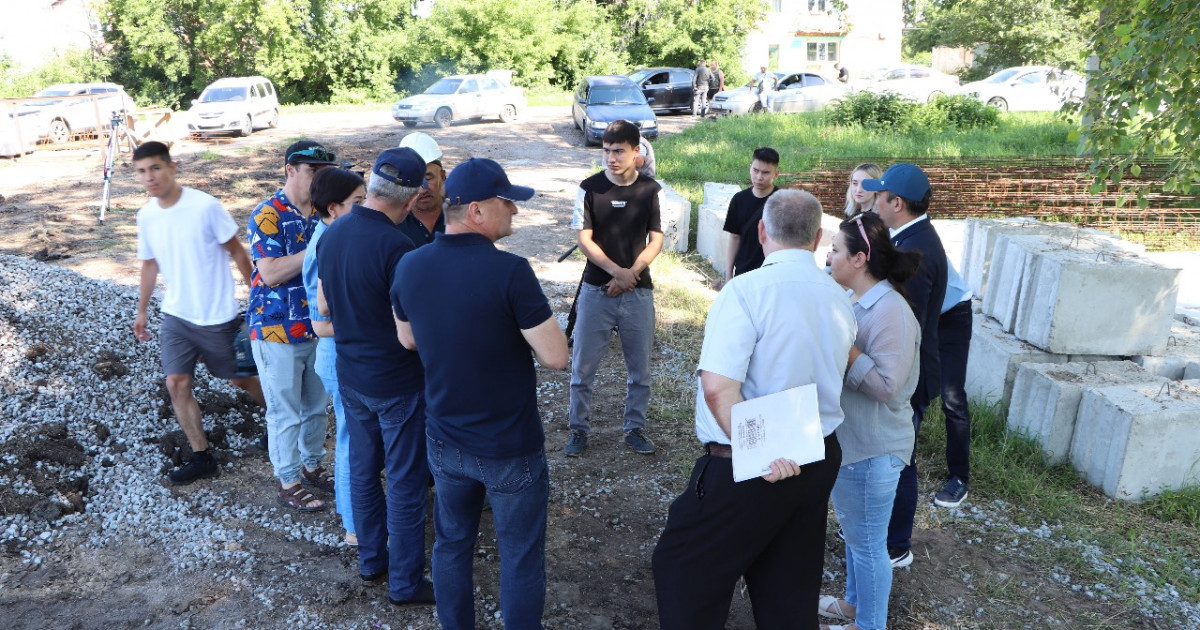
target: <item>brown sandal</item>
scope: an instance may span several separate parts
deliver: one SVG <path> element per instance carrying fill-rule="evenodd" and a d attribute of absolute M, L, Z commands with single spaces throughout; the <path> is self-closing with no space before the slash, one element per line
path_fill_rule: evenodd
<path fill-rule="evenodd" d="M 281 487 L 278 494 L 277 501 L 280 505 L 294 509 L 300 512 L 316 512 L 325 509 L 325 504 L 318 499 L 299 483 L 291 488 L 285 488 Z M 317 503 L 314 507 L 313 503 Z"/>
<path fill-rule="evenodd" d="M 303 485 L 309 488 L 320 490 L 331 494 L 335 494 L 334 477 L 330 472 L 322 467 L 319 467 L 311 472 L 303 468 L 301 469 L 302 475 L 301 480 Z"/>

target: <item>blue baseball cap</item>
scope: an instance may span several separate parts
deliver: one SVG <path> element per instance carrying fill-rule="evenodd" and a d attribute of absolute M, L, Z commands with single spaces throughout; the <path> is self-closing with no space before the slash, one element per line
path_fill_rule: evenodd
<path fill-rule="evenodd" d="M 899 163 L 890 166 L 880 179 L 864 179 L 861 184 L 863 189 L 874 192 L 887 191 L 904 199 L 919 203 L 931 189 L 929 180 L 925 172 L 919 167 L 910 163 Z"/>
<path fill-rule="evenodd" d="M 497 197 L 511 201 L 528 201 L 535 193 L 535 189 L 511 184 L 502 167 L 493 160 L 485 158 L 472 158 L 460 164 L 452 170 L 445 183 L 446 199 L 450 205 L 462 205 Z"/>
<path fill-rule="evenodd" d="M 372 169 L 373 174 L 400 186 L 416 188 L 422 186 L 425 181 L 426 163 L 417 152 L 409 147 L 387 149 L 379 155 Z M 385 165 L 389 166 L 396 170 L 397 174 L 393 176 L 386 173 L 380 169 Z"/>

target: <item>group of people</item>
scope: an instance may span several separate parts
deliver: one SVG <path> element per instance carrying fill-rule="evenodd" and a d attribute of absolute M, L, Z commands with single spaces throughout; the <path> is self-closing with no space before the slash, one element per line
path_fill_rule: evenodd
<path fill-rule="evenodd" d="M 302 512 L 323 510 L 332 495 L 365 583 L 388 583 L 391 603 L 435 605 L 445 628 L 474 628 L 472 560 L 485 498 L 491 507 L 501 559 L 500 610 L 509 628 L 540 628 L 545 598 L 545 538 L 549 484 L 534 362 L 552 370 L 571 366 L 568 457 L 583 456 L 592 431 L 592 383 L 615 331 L 629 376 L 621 428 L 627 448 L 647 456 L 657 450 L 647 433 L 655 311 L 650 267 L 663 245 L 658 183 L 649 174 L 639 130 L 618 120 L 602 136 L 604 169 L 579 184 L 572 221 L 585 262 L 571 349 L 527 260 L 499 250 L 494 243 L 512 233 L 512 217 L 535 190 L 512 184 L 499 163 L 474 157 L 449 170 L 434 139 L 414 132 L 376 158 L 369 179 L 337 165 L 337 155 L 314 141 L 293 142 L 283 154 L 284 186 L 252 211 L 241 242 L 238 226 L 215 198 L 177 183 L 178 166 L 162 143 L 145 143 L 133 154 L 136 176 L 151 198 L 138 214 L 138 255 L 143 264 L 134 334 L 148 341 L 148 305 L 159 274 L 166 284 L 159 338 L 168 392 L 193 454 L 167 478 L 178 485 L 220 475 L 191 388 L 196 363 L 245 390 L 266 406 L 267 444 L 281 505 Z M 847 207 L 824 272 L 815 261 L 822 207 L 808 192 L 777 189 L 780 154 L 765 146 L 752 152 L 749 187 L 732 198 L 724 229 L 731 233 L 725 283 L 709 312 L 698 371 L 695 427 L 704 449 L 652 555 L 661 626 L 665 628 L 723 628 L 736 582 L 745 577 L 759 628 L 817 628 L 821 616 L 860 630 L 885 628 L 892 568 L 912 563 L 911 538 L 916 502 L 915 438 L 928 403 L 941 394 L 947 419 L 950 477 L 934 502 L 956 506 L 967 496 L 969 426 L 962 380 L 971 326 L 970 294 L 958 279 L 926 214 L 932 193 L 926 174 L 912 164 L 856 167 L 847 192 Z M 739 402 L 812 383 L 817 387 L 825 459 L 802 465 L 780 458 L 761 479 L 733 483 L 730 409 Z M 820 596 L 827 508 L 830 497 L 846 541 L 848 576 L 844 597 Z M 232 349 L 243 320 L 234 298 L 230 258 L 251 289 L 245 318 L 259 376 L 239 376 Z M 424 577 L 426 502 L 430 486 L 435 486 L 432 582 Z M 329 397 L 336 415 L 334 471 L 323 466 Z"/>
<path fill-rule="evenodd" d="M 725 76 L 724 71 L 720 69 L 719 64 L 715 59 L 711 63 L 711 69 L 709 60 L 702 60 L 693 73 L 693 103 L 691 112 L 694 117 L 703 117 L 708 115 L 710 102 L 714 95 L 725 90 Z"/>

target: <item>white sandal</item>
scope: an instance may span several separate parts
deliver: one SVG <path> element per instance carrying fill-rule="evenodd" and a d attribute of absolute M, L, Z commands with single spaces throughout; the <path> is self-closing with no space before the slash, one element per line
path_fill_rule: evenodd
<path fill-rule="evenodd" d="M 853 617 L 845 614 L 842 607 L 841 599 L 828 595 L 820 597 L 818 605 L 818 614 L 823 617 L 849 622 L 854 622 Z M 830 626 L 830 630 L 842 630 L 844 626 Z"/>

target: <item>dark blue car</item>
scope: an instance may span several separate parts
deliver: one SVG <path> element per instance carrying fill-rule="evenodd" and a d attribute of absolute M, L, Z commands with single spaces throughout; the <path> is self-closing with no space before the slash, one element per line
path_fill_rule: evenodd
<path fill-rule="evenodd" d="M 639 86 L 628 77 L 616 75 L 586 76 L 573 94 L 572 115 L 575 126 L 583 131 L 585 145 L 600 144 L 603 133 L 608 124 L 619 119 L 629 120 L 640 128 L 643 136 L 652 140 L 658 137 L 658 122 L 655 114 Z"/>

